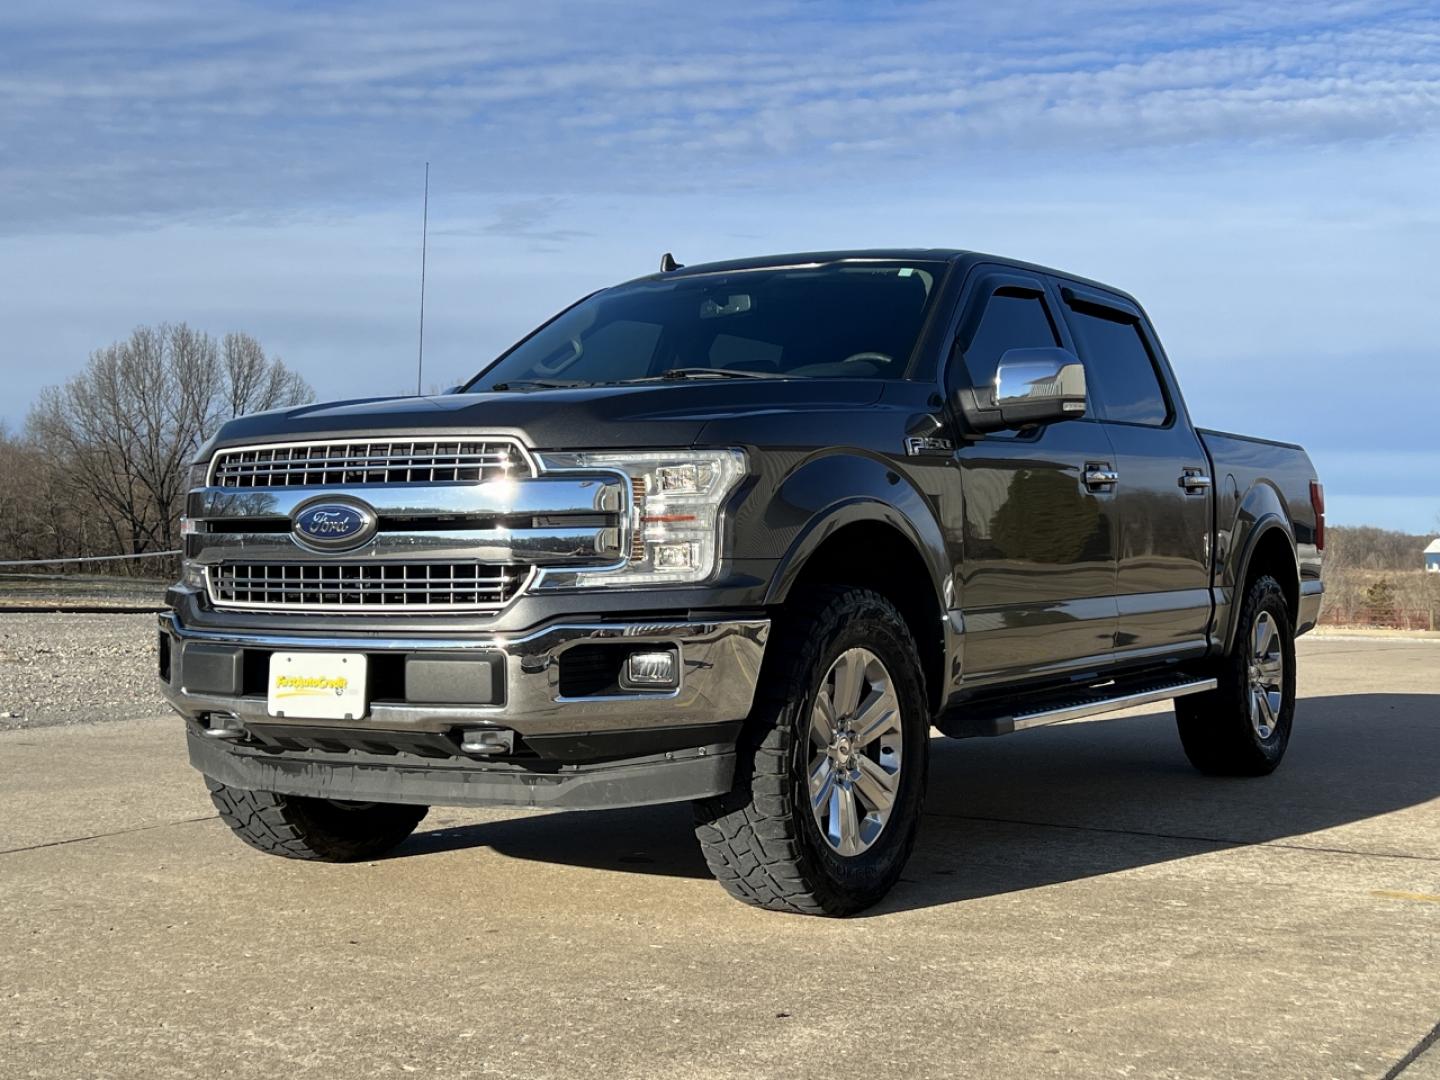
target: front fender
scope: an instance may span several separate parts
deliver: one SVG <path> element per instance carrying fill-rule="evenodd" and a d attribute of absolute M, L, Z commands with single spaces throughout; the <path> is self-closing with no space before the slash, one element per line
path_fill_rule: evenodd
<path fill-rule="evenodd" d="M 808 459 L 792 471 L 776 488 L 767 515 L 771 524 L 790 534 L 767 593 L 766 604 L 782 604 L 810 556 L 835 533 L 849 525 L 868 522 L 889 525 L 911 542 L 926 566 L 941 611 L 949 609 L 950 561 L 943 533 L 931 504 L 913 482 L 885 461 L 856 453 L 832 453 Z M 865 551 L 856 551 L 856 559 L 865 559 Z"/>

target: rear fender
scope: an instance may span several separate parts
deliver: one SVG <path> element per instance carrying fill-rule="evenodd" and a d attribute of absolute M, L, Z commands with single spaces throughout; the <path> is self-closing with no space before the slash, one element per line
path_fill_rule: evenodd
<path fill-rule="evenodd" d="M 1227 654 L 1233 646 L 1243 599 L 1243 591 L 1249 576 L 1256 551 L 1273 533 L 1283 536 L 1288 554 L 1288 566 L 1279 571 L 1287 596 L 1299 597 L 1299 569 L 1296 557 L 1294 528 L 1281 495 L 1269 482 L 1262 482 L 1255 485 L 1246 493 L 1227 531 L 1220 535 L 1229 541 L 1222 550 L 1216 590 L 1216 623 L 1223 651 Z"/>

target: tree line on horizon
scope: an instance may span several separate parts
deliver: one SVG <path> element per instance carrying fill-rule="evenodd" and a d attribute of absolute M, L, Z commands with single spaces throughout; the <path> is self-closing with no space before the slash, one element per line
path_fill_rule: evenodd
<path fill-rule="evenodd" d="M 314 391 L 305 379 L 246 332 L 229 332 L 218 338 L 181 322 L 139 327 L 126 339 L 94 351 L 79 374 L 40 393 L 18 435 L 0 430 L 0 559 L 51 559 L 161 552 L 179 548 L 179 521 L 188 484 L 188 469 L 200 447 L 226 421 L 239 415 L 314 401 Z M 153 574 L 159 567 L 128 570 L 111 567 L 107 572 Z"/>

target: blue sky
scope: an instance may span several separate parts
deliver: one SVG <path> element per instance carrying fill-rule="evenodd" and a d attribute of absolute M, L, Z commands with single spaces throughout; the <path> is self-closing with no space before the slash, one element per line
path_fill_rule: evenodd
<path fill-rule="evenodd" d="M 0 417 L 16 429 L 39 387 L 75 372 L 92 350 L 147 322 L 185 320 L 216 333 L 244 328 L 304 373 L 324 397 L 405 391 L 413 386 L 422 162 L 432 165 L 426 384 L 454 382 L 582 291 L 652 270 L 665 249 L 690 262 L 774 251 L 908 244 L 969 247 L 1057 265 L 1134 291 L 1151 311 L 1200 423 L 1305 442 L 1326 479 L 1332 520 L 1429 532 L 1440 513 L 1440 287 L 1440 14 L 1432 3 L 1312 2 L 798 3 L 428 3 L 423 5 L 6 1 L 0 19 Z"/>

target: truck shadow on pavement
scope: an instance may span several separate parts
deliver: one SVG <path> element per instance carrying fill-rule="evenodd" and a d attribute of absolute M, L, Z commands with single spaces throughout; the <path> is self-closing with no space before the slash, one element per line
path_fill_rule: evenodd
<path fill-rule="evenodd" d="M 1211 778 L 1194 771 L 1183 756 L 1170 709 L 989 739 L 933 740 L 926 813 L 917 846 L 901 882 L 871 916 L 1025 890 L 1248 845 L 1275 843 L 1304 848 L 1440 856 L 1440 849 L 1417 851 L 1412 829 L 1408 848 L 1375 818 L 1440 797 L 1440 694 L 1360 694 L 1300 699 L 1288 759 L 1268 778 Z M 419 832 L 395 853 L 408 858 L 456 848 L 488 847 L 508 857 L 613 871 L 700 878 L 709 876 L 691 832 L 688 805 L 599 812 L 525 815 L 499 822 Z"/>

